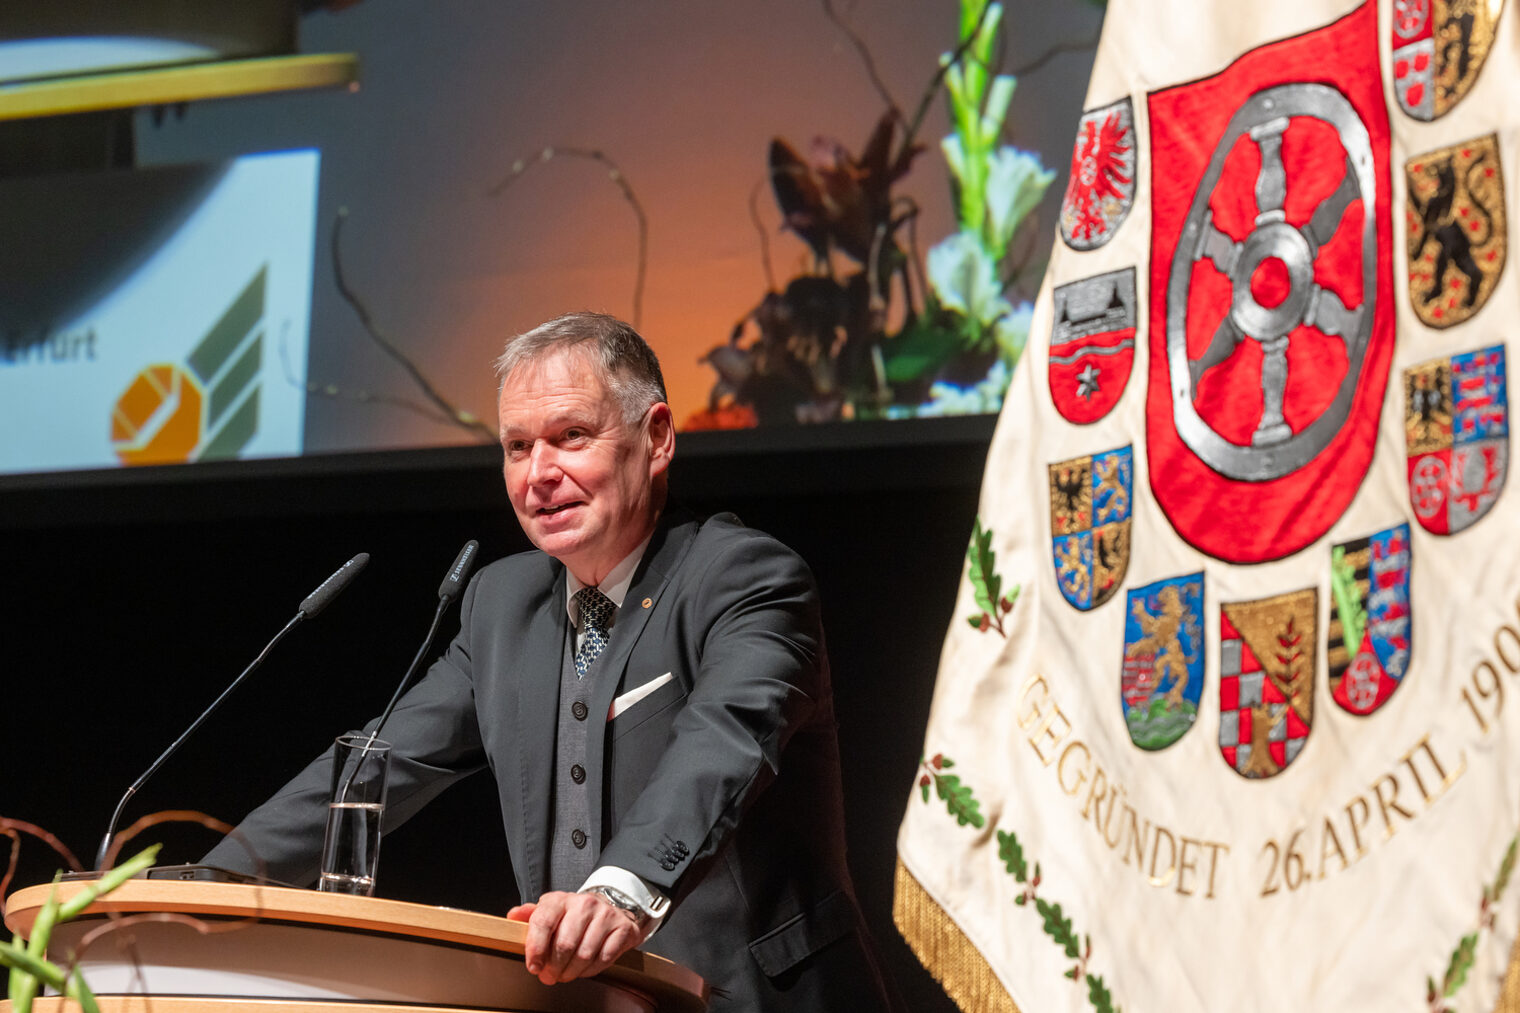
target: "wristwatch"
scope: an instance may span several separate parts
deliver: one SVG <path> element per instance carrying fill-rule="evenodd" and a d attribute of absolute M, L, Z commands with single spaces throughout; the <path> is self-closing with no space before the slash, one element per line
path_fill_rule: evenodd
<path fill-rule="evenodd" d="M 649 913 L 633 898 L 622 891 L 606 885 L 595 885 L 584 889 L 580 892 L 600 896 L 615 908 L 628 914 L 634 921 L 640 934 L 646 930 L 653 919 Z"/>

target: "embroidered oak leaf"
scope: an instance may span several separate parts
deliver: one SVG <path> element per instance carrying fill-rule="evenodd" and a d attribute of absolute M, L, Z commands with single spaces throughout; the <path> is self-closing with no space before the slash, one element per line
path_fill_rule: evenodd
<path fill-rule="evenodd" d="M 1354 658 L 1360 648 L 1367 619 L 1356 584 L 1355 567 L 1346 560 L 1344 547 L 1337 546 L 1332 549 L 1331 560 L 1331 588 L 1342 628 L 1342 639 L 1349 657 Z"/>
<path fill-rule="evenodd" d="M 1035 892 L 1041 881 L 1040 865 L 1034 863 L 1031 877 L 1028 859 L 1015 832 L 998 830 L 999 858 L 1016 881 L 1025 885 L 1022 893 L 1014 898 L 1014 903 L 1022 907 L 1029 903 L 1042 918 L 1042 929 L 1076 964 L 1062 972 L 1063 976 L 1079 985 L 1085 980 L 1088 986 L 1088 999 L 1096 1013 L 1122 1013 L 1121 1009 L 1113 1004 L 1112 997 L 1101 976 L 1088 973 L 1087 969 L 1092 953 L 1091 937 L 1081 937 L 1081 944 L 1070 919 L 1064 915 L 1060 905 L 1038 897 Z"/>
<path fill-rule="evenodd" d="M 1427 1004 L 1431 1013 L 1445 1013 L 1449 1008 L 1442 1000 L 1454 997 L 1464 984 L 1475 961 L 1476 946 L 1482 930 L 1493 928 L 1497 903 L 1507 888 L 1514 871 L 1520 846 L 1520 835 L 1511 840 L 1500 863 L 1493 884 L 1484 887 L 1479 909 L 1477 930 L 1462 937 L 1452 953 L 1446 970 L 1439 984 L 1427 975 Z"/>
<path fill-rule="evenodd" d="M 950 814 L 956 817 L 958 824 L 963 826 L 969 824 L 979 829 L 984 825 L 985 819 L 979 810 L 979 802 L 975 799 L 969 786 L 961 784 L 957 775 L 947 775 L 934 776 L 936 792 L 945 803 Z"/>
<path fill-rule="evenodd" d="M 1442 982 L 1441 995 L 1448 998 L 1454 996 L 1464 983 L 1475 959 L 1475 951 L 1479 933 L 1474 932 L 1463 937 L 1453 952 Z"/>
<path fill-rule="evenodd" d="M 969 576 L 973 586 L 976 601 L 986 611 L 993 611 L 1001 590 L 1001 578 L 995 571 L 996 555 L 991 547 L 992 531 L 982 528 L 979 517 L 975 520 L 972 540 L 967 553 L 971 564 Z"/>
<path fill-rule="evenodd" d="M 967 555 L 970 563 L 968 575 L 972 585 L 976 604 L 982 609 L 981 613 L 967 616 L 968 624 L 982 632 L 994 627 L 1000 635 L 1006 636 L 1001 618 L 1012 610 L 1020 589 L 1015 585 L 1007 595 L 1002 594 L 1002 579 L 996 571 L 996 555 L 991 546 L 992 532 L 982 527 L 977 516 Z"/>
<path fill-rule="evenodd" d="M 1500 865 L 1495 882 L 1488 890 L 1488 899 L 1492 902 L 1497 902 L 1506 889 L 1515 867 L 1517 855 L 1517 846 L 1520 846 L 1520 836 L 1511 841 Z"/>
<path fill-rule="evenodd" d="M 1014 898 L 1015 905 L 1022 906 L 1037 897 L 1036 891 L 1041 881 L 1040 865 L 1035 862 L 1032 878 L 1020 843 L 1014 833 L 999 830 L 996 835 L 999 842 L 999 857 L 1003 862 L 1007 871 L 1013 876 L 1018 883 L 1025 884 L 1022 892 Z"/>
<path fill-rule="evenodd" d="M 1106 987 L 1101 976 L 1089 974 L 1085 977 L 1089 988 L 1089 1002 L 1097 1013 L 1120 1013 L 1113 1005 L 1111 995 Z"/>
<path fill-rule="evenodd" d="M 1020 883 L 1024 883 L 1027 877 L 1028 865 L 1024 858 L 1022 848 L 1015 834 L 1000 830 L 996 832 L 999 845 L 999 858 L 1004 864 L 1007 871 Z"/>
<path fill-rule="evenodd" d="M 938 797 L 944 801 L 950 814 L 956 817 L 958 824 L 964 826 L 969 824 L 979 829 L 985 825 L 985 817 L 980 813 L 979 802 L 975 799 L 969 786 L 961 783 L 957 775 L 942 773 L 947 769 L 954 767 L 954 761 L 940 752 L 925 762 L 921 759 L 920 764 L 922 772 L 918 782 L 922 798 L 925 803 L 929 802 L 931 784 Z"/>
<path fill-rule="evenodd" d="M 1076 964 L 1067 970 L 1063 975 L 1074 982 L 1081 982 L 1086 975 L 1086 965 L 1091 956 L 1092 950 L 1091 936 L 1084 936 L 1081 955 Z"/>
<path fill-rule="evenodd" d="M 1036 908 L 1044 920 L 1043 931 L 1062 947 L 1068 957 L 1077 958 L 1080 952 L 1077 938 L 1072 928 L 1071 919 L 1063 917 L 1059 903 L 1051 903 L 1041 899 L 1036 899 Z"/>

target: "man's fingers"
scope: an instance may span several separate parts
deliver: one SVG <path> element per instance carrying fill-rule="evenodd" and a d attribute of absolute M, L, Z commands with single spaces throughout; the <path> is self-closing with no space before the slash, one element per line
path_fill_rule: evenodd
<path fill-rule="evenodd" d="M 613 930 L 607 935 L 594 959 L 584 972 L 584 976 L 595 976 L 610 967 L 624 953 L 638 945 L 641 940 L 639 931 L 634 923 L 621 912 L 613 912 L 619 922 Z"/>
<path fill-rule="evenodd" d="M 552 943 L 549 947 L 541 976 L 549 975 L 556 981 L 571 981 L 576 976 L 572 969 L 579 963 L 579 952 L 596 913 L 595 903 L 601 899 L 582 894 L 556 894 L 564 908 L 554 931 Z"/>
<path fill-rule="evenodd" d="M 521 906 L 533 908 L 528 917 L 528 929 L 525 941 L 525 965 L 530 974 L 542 976 L 552 957 L 552 944 L 563 916 L 565 894 L 544 894 L 536 904 Z"/>
<path fill-rule="evenodd" d="M 601 973 L 626 952 L 640 944 L 645 936 L 638 924 L 628 913 L 615 908 L 603 898 L 594 896 L 596 915 L 579 951 L 577 962 L 569 969 L 579 977 L 590 977 Z"/>
<path fill-rule="evenodd" d="M 514 905 L 506 914 L 506 919 L 514 921 L 527 922 L 532 914 L 537 905 L 533 903 Z"/>
<path fill-rule="evenodd" d="M 554 893 L 542 896 L 537 905 L 521 905 L 531 909 L 525 954 L 527 970 L 545 984 L 553 984 L 596 975 L 641 941 L 642 936 L 634 920 L 598 895 Z"/>
<path fill-rule="evenodd" d="M 560 981 L 567 981 L 598 974 L 620 955 L 638 942 L 638 933 L 635 924 L 625 913 L 618 911 L 598 898 L 593 910 L 593 914 L 574 957 L 562 971 Z"/>

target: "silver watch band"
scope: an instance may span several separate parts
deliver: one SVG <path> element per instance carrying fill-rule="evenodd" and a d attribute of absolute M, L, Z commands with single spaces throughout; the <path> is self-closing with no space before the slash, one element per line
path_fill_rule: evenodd
<path fill-rule="evenodd" d="M 604 885 L 597 885 L 586 888 L 583 892 L 600 896 L 614 907 L 630 915 L 641 932 L 647 928 L 652 919 L 650 915 L 636 900 L 620 890 Z"/>

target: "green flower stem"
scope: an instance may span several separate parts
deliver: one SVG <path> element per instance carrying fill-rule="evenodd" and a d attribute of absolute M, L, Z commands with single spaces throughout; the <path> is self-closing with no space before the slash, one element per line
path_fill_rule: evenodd
<path fill-rule="evenodd" d="M 81 913 L 98 898 L 114 890 L 139 873 L 152 866 L 161 848 L 161 844 L 154 844 L 103 875 L 99 880 L 85 883 L 82 890 L 62 906 L 59 912 L 59 921 L 67 921 Z"/>
<path fill-rule="evenodd" d="M 962 58 L 948 67 L 944 78 L 951 108 L 951 117 L 961 144 L 960 170 L 957 174 L 960 219 L 964 228 L 983 234 L 987 231 L 986 195 L 990 154 L 996 146 L 1013 92 L 1014 80 L 1006 75 L 991 76 L 989 70 L 994 46 L 1002 15 L 1002 5 L 984 0 L 962 0 L 960 39 L 964 47 Z"/>
<path fill-rule="evenodd" d="M 41 963 L 54 970 L 45 960 L 46 947 L 59 912 L 58 887 L 62 873 L 54 879 L 47 899 L 34 922 L 32 934 L 24 950 L 28 962 Z M 44 979 L 33 971 L 18 971 L 13 965 L 10 984 L 10 996 L 13 1009 L 19 1013 L 28 1013 Z M 56 988 L 62 989 L 62 971 L 48 975 L 46 980 Z"/>
<path fill-rule="evenodd" d="M 65 990 L 65 994 L 79 1003 L 84 1013 L 100 1013 L 98 1003 L 94 994 L 77 971 L 69 978 L 69 987 Z"/>
<path fill-rule="evenodd" d="M 77 972 L 67 978 L 61 968 L 44 959 L 52 932 L 57 924 L 76 917 L 103 895 L 107 894 L 153 864 L 162 846 L 154 844 L 105 874 L 98 880 L 84 884 L 80 891 L 66 903 L 60 903 L 58 895 L 59 878 L 55 877 L 52 890 L 33 924 L 30 938 L 24 947 L 18 940 L 8 944 L 0 944 L 0 964 L 11 968 L 8 984 L 8 993 L 13 1013 L 30 1013 L 32 1002 L 44 984 L 80 1003 L 84 1013 L 98 1013 L 98 1006 L 92 993 Z"/>
<path fill-rule="evenodd" d="M 38 981 L 58 991 L 63 991 L 66 986 L 65 977 L 62 969 L 48 961 L 28 953 L 24 946 L 13 943 L 0 943 L 0 963 L 12 968 L 13 981 L 17 980 L 19 971 L 20 980 L 30 979 L 34 985 Z M 16 1003 L 16 993 L 12 992 L 12 1002 Z M 29 1004 L 30 998 L 24 1000 Z"/>

